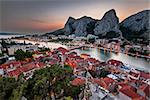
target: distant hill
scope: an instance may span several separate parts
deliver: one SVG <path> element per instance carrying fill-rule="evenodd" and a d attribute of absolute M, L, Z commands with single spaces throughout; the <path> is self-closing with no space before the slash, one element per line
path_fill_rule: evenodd
<path fill-rule="evenodd" d="M 23 35 L 20 33 L 9 33 L 1 32 L 0 35 Z"/>

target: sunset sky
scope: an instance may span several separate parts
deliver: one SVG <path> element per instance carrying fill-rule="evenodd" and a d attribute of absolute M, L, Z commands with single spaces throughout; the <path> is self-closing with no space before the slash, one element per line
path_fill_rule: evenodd
<path fill-rule="evenodd" d="M 150 9 L 150 0 L 0 0 L 0 32 L 12 32 L 33 33 L 43 33 L 52 31 L 63 27 L 69 16 L 71 16 L 75 18 L 78 18 L 84 16 L 89 16 L 96 19 L 101 19 L 105 12 L 111 9 L 115 9 L 118 17 L 119 17 L 120 21 L 129 16 L 143 10 Z"/>

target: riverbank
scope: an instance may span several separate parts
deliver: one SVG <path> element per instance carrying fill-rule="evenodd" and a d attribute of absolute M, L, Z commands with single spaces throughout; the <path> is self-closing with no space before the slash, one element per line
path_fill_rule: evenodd
<path fill-rule="evenodd" d="M 47 42 L 33 41 L 25 39 L 14 39 L 12 40 L 18 43 L 25 43 L 23 42 L 28 43 L 30 43 L 36 45 L 38 45 L 38 47 L 44 47 L 48 48 L 53 49 L 60 47 L 66 48 L 68 47 L 59 43 Z"/>
<path fill-rule="evenodd" d="M 91 56 L 101 61 L 107 61 L 109 59 L 113 59 L 121 61 L 124 63 L 128 64 L 134 67 L 135 68 L 137 68 L 141 70 L 149 70 L 149 61 L 144 59 L 145 58 L 142 58 L 130 56 L 121 52 L 117 53 L 113 52 L 104 52 L 104 48 L 101 48 L 95 47 L 91 45 L 84 45 L 84 47 L 88 48 L 84 50 L 80 49 L 77 49 L 76 47 L 75 52 L 76 50 L 79 54 L 84 53 L 90 54 Z M 17 40 L 19 39 L 15 40 L 17 42 L 24 43 L 24 40 L 26 43 L 39 44 L 39 47 L 47 47 L 51 49 L 54 49 L 59 47 L 63 47 L 69 49 L 70 47 L 69 45 L 57 43 L 46 42 L 34 41 L 26 40 L 27 39 L 19 40 L 21 39 Z M 75 47 L 75 45 L 73 46 L 72 44 L 72 47 Z"/>
<path fill-rule="evenodd" d="M 114 50 L 110 50 L 112 49 L 101 47 L 88 45 L 86 44 L 82 46 L 85 47 L 91 48 L 91 47 L 100 49 L 105 51 L 106 52 L 120 53 L 127 54 L 125 55 L 131 56 L 137 58 L 143 58 L 149 61 L 150 60 L 150 56 L 141 55 L 141 54 L 128 53 L 128 54 L 125 52 L 120 50 L 119 52 Z M 81 45 L 76 45 L 70 44 L 72 45 L 66 45 L 69 46 L 77 46 L 81 47 Z M 65 45 L 67 44 L 62 44 Z"/>

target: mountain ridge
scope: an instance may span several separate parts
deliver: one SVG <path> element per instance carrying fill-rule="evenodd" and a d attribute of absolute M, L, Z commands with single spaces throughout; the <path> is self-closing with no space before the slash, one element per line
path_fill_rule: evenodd
<path fill-rule="evenodd" d="M 76 36 L 87 36 L 88 34 L 92 34 L 100 37 L 101 38 L 105 38 L 113 33 L 114 34 L 115 34 L 114 38 L 116 38 L 116 35 L 118 38 L 122 38 L 123 37 L 128 39 L 129 36 L 129 39 L 133 37 L 136 38 L 141 38 L 148 39 L 150 38 L 144 35 L 148 35 L 150 31 L 149 22 L 149 20 L 150 10 L 144 10 L 130 16 L 126 18 L 122 21 L 119 24 L 119 19 L 117 16 L 115 9 L 110 9 L 112 10 L 107 11 L 101 19 L 94 19 L 91 17 L 84 16 L 80 18 L 76 19 L 70 16 L 65 24 L 64 28 L 60 29 L 50 33 L 46 33 L 48 36 L 48 34 L 59 35 L 69 35 L 73 34 Z M 140 29 L 136 31 L 130 32 L 131 30 L 129 26 L 132 26 L 133 31 L 135 27 L 135 29 L 139 26 L 137 25 L 140 25 Z M 146 30 L 144 29 L 145 27 L 146 25 Z M 138 23 L 135 21 L 139 21 Z M 136 25 L 138 26 L 133 26 Z M 135 35 L 137 36 L 134 36 Z M 144 38 L 145 37 L 147 38 Z"/>

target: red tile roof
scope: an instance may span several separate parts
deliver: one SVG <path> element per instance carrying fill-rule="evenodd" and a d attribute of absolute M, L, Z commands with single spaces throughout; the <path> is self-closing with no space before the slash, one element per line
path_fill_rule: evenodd
<path fill-rule="evenodd" d="M 75 86 L 77 86 L 85 84 L 85 79 L 77 78 L 75 78 L 72 82 L 71 80 L 71 84 Z"/>
<path fill-rule="evenodd" d="M 86 59 L 90 57 L 90 55 L 88 54 L 81 54 L 80 57 Z"/>
<path fill-rule="evenodd" d="M 144 98 L 143 97 L 139 95 L 134 91 L 130 88 L 128 87 L 129 88 L 125 87 L 123 89 L 122 87 L 119 91 L 121 92 L 132 99 L 133 100 L 144 100 Z"/>
<path fill-rule="evenodd" d="M 83 54 L 80 55 L 87 56 L 91 56 L 88 54 L 83 53 Z"/>
<path fill-rule="evenodd" d="M 109 86 L 114 82 L 116 82 L 114 80 L 108 77 L 106 77 L 104 78 L 98 79 L 94 79 L 93 81 L 102 87 L 108 89 Z"/>
<path fill-rule="evenodd" d="M 70 52 L 68 50 L 62 47 L 60 47 L 56 49 L 61 52 L 63 54 L 67 53 L 65 52 Z"/>
<path fill-rule="evenodd" d="M 140 77 L 144 77 L 146 79 L 150 79 L 150 74 L 149 73 L 141 72 L 140 73 Z"/>
<path fill-rule="evenodd" d="M 35 63 L 31 62 L 33 63 L 30 63 L 26 64 L 21 67 L 7 73 L 9 77 L 10 76 L 12 77 L 17 76 L 18 77 L 22 72 L 26 72 L 35 68 L 35 66 L 36 68 Z"/>
<path fill-rule="evenodd" d="M 6 69 L 10 67 L 11 64 L 13 67 L 17 67 L 21 66 L 21 63 L 18 61 L 9 61 L 9 62 L 1 65 L 0 68 Z"/>
<path fill-rule="evenodd" d="M 56 60 L 51 60 L 47 62 L 51 65 L 57 64 L 58 61 Z"/>
<path fill-rule="evenodd" d="M 74 59 L 85 60 L 79 56 L 74 56 Z"/>
<path fill-rule="evenodd" d="M 36 67 L 35 63 L 31 62 L 31 63 L 26 64 L 21 67 L 20 69 L 22 72 L 26 72 L 35 68 Z"/>
<path fill-rule="evenodd" d="M 123 82 L 119 82 L 116 84 L 122 87 L 128 86 L 129 85 Z"/>
<path fill-rule="evenodd" d="M 73 68 L 77 68 L 77 65 L 75 61 L 67 58 L 65 63 L 69 65 L 69 66 Z"/>
<path fill-rule="evenodd" d="M 36 67 L 38 68 L 42 68 L 46 65 L 42 62 L 40 62 L 36 64 Z"/>
<path fill-rule="evenodd" d="M 123 63 L 122 62 L 117 60 L 112 59 L 106 62 L 109 63 L 107 64 L 118 66 L 123 65 Z"/>
<path fill-rule="evenodd" d="M 92 63 L 97 63 L 99 61 L 94 58 L 89 58 L 86 60 Z"/>
<path fill-rule="evenodd" d="M 150 86 L 147 84 L 143 83 L 140 87 L 140 88 L 146 95 L 146 96 L 150 97 Z"/>
<path fill-rule="evenodd" d="M 18 69 L 11 71 L 7 73 L 8 75 L 8 76 L 12 77 L 16 76 L 17 77 L 22 73 L 19 68 Z"/>
<path fill-rule="evenodd" d="M 104 88 L 107 88 L 107 84 L 103 81 L 102 81 L 99 79 L 93 79 L 93 81 L 99 85 Z"/>
<path fill-rule="evenodd" d="M 73 58 L 75 56 L 73 54 L 69 54 L 68 57 L 69 58 Z"/>
<path fill-rule="evenodd" d="M 106 84 L 111 84 L 111 83 L 115 82 L 112 78 L 106 77 L 102 79 Z"/>
<path fill-rule="evenodd" d="M 129 74 L 135 77 L 138 77 L 139 75 L 139 73 L 137 73 L 130 71 Z"/>

